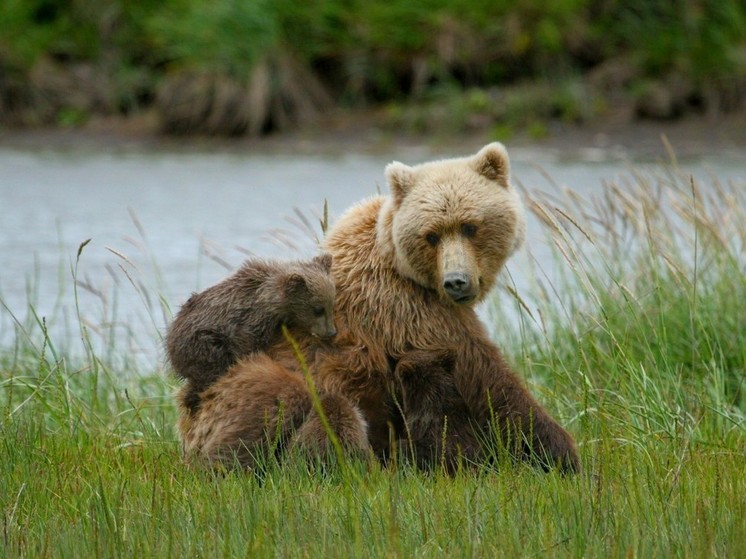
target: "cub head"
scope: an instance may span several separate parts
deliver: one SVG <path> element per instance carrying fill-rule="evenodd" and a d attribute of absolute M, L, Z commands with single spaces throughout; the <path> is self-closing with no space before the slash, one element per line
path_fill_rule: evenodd
<path fill-rule="evenodd" d="M 330 274 L 331 270 L 332 258 L 330 254 L 324 253 L 308 261 L 299 262 L 287 276 L 284 286 L 284 313 L 286 318 L 285 323 L 290 328 L 306 332 L 315 337 L 326 339 L 333 338 L 336 334 L 333 312 L 336 291 L 334 282 Z"/>
<path fill-rule="evenodd" d="M 520 198 L 510 182 L 510 165 L 508 155 L 501 143 L 490 143 L 473 156 L 436 161 L 414 166 L 393 162 L 386 167 L 386 177 L 392 194 L 382 208 L 378 221 L 377 239 L 382 249 L 393 257 L 395 267 L 399 273 L 436 292 L 444 299 L 458 305 L 470 305 L 482 300 L 492 287 L 500 270 L 508 258 L 523 242 L 525 235 L 525 215 Z"/>

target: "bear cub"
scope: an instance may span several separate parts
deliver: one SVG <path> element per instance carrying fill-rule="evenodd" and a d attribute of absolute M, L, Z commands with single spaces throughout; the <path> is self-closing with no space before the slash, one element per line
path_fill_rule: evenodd
<path fill-rule="evenodd" d="M 181 393 L 181 400 L 188 413 L 195 413 L 200 406 L 200 394 L 222 376 L 235 363 L 252 353 L 265 350 L 281 339 L 283 324 L 295 335 L 309 335 L 320 340 L 328 340 L 336 335 L 333 312 L 336 289 L 330 274 L 332 259 L 331 254 L 325 253 L 310 260 L 283 262 L 263 260 L 248 260 L 233 274 L 217 284 L 191 296 L 176 315 L 167 332 L 166 349 L 169 361 L 176 376 L 186 380 L 187 384 Z"/>
<path fill-rule="evenodd" d="M 455 473 L 460 466 L 462 453 L 468 455 L 474 452 L 474 442 L 469 429 L 467 404 L 459 395 L 453 379 L 453 369 L 456 356 L 455 350 L 444 349 L 439 351 L 431 350 L 412 350 L 402 356 L 395 365 L 391 390 L 392 400 L 389 404 L 396 419 L 392 425 L 399 436 L 399 444 L 406 457 L 411 458 L 422 470 L 431 470 L 441 467 L 450 473 Z"/>

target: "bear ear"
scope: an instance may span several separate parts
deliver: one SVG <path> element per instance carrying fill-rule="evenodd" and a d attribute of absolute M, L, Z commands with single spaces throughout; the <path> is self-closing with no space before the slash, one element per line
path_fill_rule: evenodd
<path fill-rule="evenodd" d="M 294 293 L 300 290 L 306 285 L 306 281 L 303 275 L 299 273 L 292 273 L 287 276 L 285 284 L 285 293 L 288 294 Z"/>
<path fill-rule="evenodd" d="M 438 355 L 438 361 L 440 366 L 444 369 L 450 373 L 454 369 L 456 360 L 456 355 L 455 351 L 442 350 Z"/>
<path fill-rule="evenodd" d="M 406 194 L 411 188 L 414 183 L 414 170 L 410 167 L 398 161 L 394 161 L 386 166 L 385 171 L 385 175 L 394 199 L 398 202 L 402 200 Z"/>
<path fill-rule="evenodd" d="M 332 255 L 329 253 L 324 252 L 324 253 L 318 255 L 313 258 L 312 262 L 328 274 L 331 271 L 332 263 Z"/>
<path fill-rule="evenodd" d="M 510 170 L 510 163 L 507 151 L 503 145 L 498 142 L 494 142 L 483 147 L 472 159 L 472 164 L 475 171 L 489 180 L 496 181 L 506 188 L 509 184 Z"/>

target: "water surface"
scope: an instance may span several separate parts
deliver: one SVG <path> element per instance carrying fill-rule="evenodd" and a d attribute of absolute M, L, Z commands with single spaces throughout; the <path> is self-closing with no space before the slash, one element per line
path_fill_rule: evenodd
<path fill-rule="evenodd" d="M 17 335 L 11 314 L 22 323 L 29 323 L 29 301 L 40 318 L 44 317 L 66 336 L 77 336 L 77 313 L 104 339 L 103 323 L 118 323 L 127 339 L 126 349 L 153 362 L 157 359 L 160 333 L 170 314 L 190 293 L 218 281 L 250 254 L 269 257 L 305 256 L 314 252 L 313 234 L 320 235 L 318 220 L 327 201 L 331 222 L 346 208 L 364 198 L 386 190 L 382 170 L 393 158 L 412 164 L 433 158 L 424 150 L 393 154 L 326 156 L 321 155 L 157 152 L 88 150 L 84 152 L 0 148 L 0 252 L 4 258 L 0 273 L 0 295 L 6 309 L 2 310 L 0 341 L 6 345 Z M 590 159 L 565 159 L 530 150 L 512 150 L 513 178 L 523 189 L 553 191 L 568 186 L 588 197 L 602 190 L 604 184 L 634 169 L 657 168 L 657 164 L 622 161 L 596 154 Z M 710 157 L 682 163 L 697 176 L 742 181 L 746 175 L 746 159 Z M 541 261 L 548 252 L 538 225 L 533 218 L 529 224 L 528 246 L 532 255 Z M 89 238 L 78 263 L 79 304 L 76 310 L 71 270 L 80 244 Z M 508 267 L 520 290 L 523 286 L 520 269 L 527 256 L 524 252 Z M 300 223 L 296 210 L 308 218 L 312 232 Z"/>

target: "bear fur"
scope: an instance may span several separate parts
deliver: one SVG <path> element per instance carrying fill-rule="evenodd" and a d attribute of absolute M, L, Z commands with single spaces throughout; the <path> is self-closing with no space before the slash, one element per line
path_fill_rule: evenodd
<path fill-rule="evenodd" d="M 534 399 L 491 340 L 473 307 L 488 294 L 505 262 L 522 243 L 525 235 L 525 216 L 519 196 L 511 184 L 508 154 L 501 144 L 493 142 L 474 155 L 409 166 L 395 162 L 385 168 L 391 195 L 377 196 L 350 208 L 327 234 L 323 248 L 333 256 L 332 275 L 336 285 L 335 319 L 338 332 L 333 347 L 316 351 L 308 363 L 319 394 L 334 395 L 336 417 L 328 422 L 345 449 L 360 448 L 360 434 L 365 431 L 368 443 L 379 459 L 388 459 L 393 441 L 411 442 L 421 466 L 485 463 L 494 457 L 496 448 L 506 448 L 516 457 L 546 468 L 557 467 L 566 472 L 580 471 L 580 464 L 573 439 Z M 249 404 L 260 395 L 282 401 L 285 416 L 303 418 L 295 433 L 314 432 L 303 423 L 315 420 L 305 404 L 294 407 L 305 388 L 298 382 L 292 395 L 282 393 L 288 371 L 298 376 L 298 366 L 281 343 L 267 349 L 266 362 L 242 361 L 231 369 L 229 376 L 261 383 L 268 396 L 248 385 L 244 394 L 235 395 L 234 407 Z M 190 449 L 199 453 L 205 445 L 189 437 L 196 431 L 223 430 L 226 423 L 238 425 L 218 445 L 234 452 L 239 445 L 251 448 L 262 444 L 256 425 L 258 417 L 223 408 L 204 413 L 183 428 L 182 436 Z M 277 423 L 272 406 L 262 408 L 267 414 L 264 423 Z M 227 377 L 210 389 L 217 392 L 230 390 Z M 401 410 L 393 404 L 399 397 Z M 351 428 L 359 415 L 358 428 Z"/>
<path fill-rule="evenodd" d="M 263 351 L 282 338 L 282 325 L 286 326 L 294 336 L 310 335 L 320 340 L 331 339 L 336 335 L 333 317 L 335 286 L 330 275 L 331 259 L 330 254 L 322 254 L 310 260 L 283 262 L 260 260 L 249 260 L 230 276 L 217 284 L 191 296 L 176 315 L 166 335 L 166 350 L 174 374 L 187 382 L 180 395 L 181 404 L 192 414 L 200 405 L 200 394 L 212 384 L 240 359 L 258 351 Z"/>
<path fill-rule="evenodd" d="M 303 375 L 297 372 L 297 362 L 294 369 L 263 353 L 256 353 L 241 361 L 201 394 L 202 404 L 193 414 L 181 413 L 179 427 L 187 461 L 230 467 L 235 464 L 252 469 L 265 464 L 268 458 L 279 458 L 291 447 L 307 453 L 331 454 L 333 450 L 322 421 L 313 404 L 313 400 Z M 319 402 L 329 423 L 333 425 L 347 452 L 365 454 L 368 450 L 366 424 L 361 412 L 344 396 L 322 392 L 319 396 Z"/>
<path fill-rule="evenodd" d="M 471 425 L 456 422 L 449 425 L 449 419 L 468 416 L 468 411 L 454 384 L 451 372 L 455 361 L 455 353 L 451 351 L 421 351 L 415 350 L 406 354 L 398 361 L 393 372 L 393 384 L 390 391 L 394 431 L 399 434 L 398 440 L 402 456 L 409 459 L 423 469 L 429 470 L 437 466 L 453 474 L 460 465 L 459 458 L 464 455 L 472 455 L 475 451 L 467 447 L 476 443 L 471 434 Z"/>

